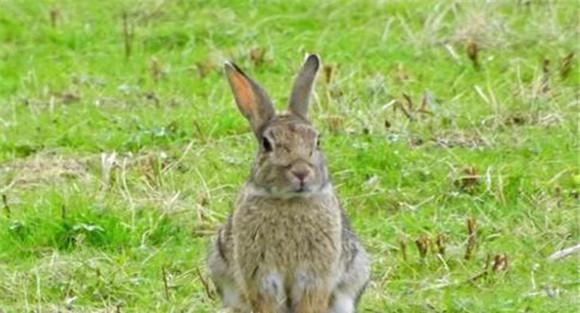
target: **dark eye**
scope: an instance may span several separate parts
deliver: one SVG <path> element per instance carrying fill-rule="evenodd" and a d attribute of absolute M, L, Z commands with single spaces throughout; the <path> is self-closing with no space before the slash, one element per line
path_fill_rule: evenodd
<path fill-rule="evenodd" d="M 321 140 L 320 136 L 318 136 L 316 142 L 316 148 L 318 149 L 320 148 L 320 144 Z"/>
<path fill-rule="evenodd" d="M 266 137 L 262 137 L 262 146 L 265 152 L 271 152 L 272 150 L 272 146 L 270 142 Z"/>

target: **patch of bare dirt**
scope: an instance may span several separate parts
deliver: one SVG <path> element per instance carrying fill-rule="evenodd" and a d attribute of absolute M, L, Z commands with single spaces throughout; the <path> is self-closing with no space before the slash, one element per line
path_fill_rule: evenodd
<path fill-rule="evenodd" d="M 452 148 L 456 147 L 472 149 L 476 149 L 487 148 L 493 145 L 488 139 L 484 138 L 478 134 L 460 132 L 458 131 L 454 132 L 442 132 L 437 134 L 433 136 L 432 141 L 437 145 L 446 148 Z"/>
<path fill-rule="evenodd" d="M 31 187 L 46 184 L 52 184 L 69 179 L 74 179 L 85 178 L 89 176 L 88 161 L 85 159 L 59 155 L 52 153 L 41 153 L 25 159 L 15 161 L 0 165 L 0 182 L 5 186 L 0 189 L 7 189 L 15 186 L 22 187 Z"/>

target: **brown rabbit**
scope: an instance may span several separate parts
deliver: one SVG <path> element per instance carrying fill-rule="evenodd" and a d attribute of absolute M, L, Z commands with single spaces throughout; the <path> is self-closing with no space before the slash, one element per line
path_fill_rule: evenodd
<path fill-rule="evenodd" d="M 240 111 L 249 121 L 260 146 L 249 180 L 240 191 L 232 214 L 220 230 L 210 249 L 208 263 L 212 278 L 221 296 L 224 308 L 234 312 L 247 313 L 353 313 L 369 278 L 370 266 L 365 252 L 352 230 L 330 182 L 323 154 L 320 150 L 318 134 L 309 121 L 307 115 L 309 100 L 320 63 L 318 55 L 309 55 L 295 81 L 289 100 L 288 113 L 276 115 L 273 104 L 265 91 L 234 64 L 226 62 L 225 71 Z"/>

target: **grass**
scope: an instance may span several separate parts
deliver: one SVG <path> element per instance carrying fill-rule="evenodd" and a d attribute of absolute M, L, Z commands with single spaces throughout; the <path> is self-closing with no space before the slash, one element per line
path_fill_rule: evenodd
<path fill-rule="evenodd" d="M 312 116 L 322 134 L 335 186 L 373 260 L 373 279 L 361 305 L 361 312 L 576 312 L 579 302 L 578 257 L 551 262 L 547 258 L 553 252 L 578 243 L 580 237 L 578 196 L 580 185 L 578 119 L 580 5 L 573 1 L 435 1 L 283 2 L 271 5 L 253 3 L 206 1 L 0 1 L 0 195 L 0 312 L 216 312 L 220 305 L 206 289 L 207 274 L 204 259 L 208 238 L 229 213 L 237 189 L 247 177 L 255 147 L 247 125 L 236 109 L 219 64 L 231 58 L 264 85 L 282 109 L 291 80 L 305 52 L 318 52 L 327 66 L 318 83 Z M 473 239 L 469 239 L 466 220 L 476 221 Z M 437 237 L 441 238 L 444 254 L 437 254 Z M 471 258 L 464 259 L 465 249 L 471 249 Z M 418 245 L 428 250 L 422 258 Z"/>

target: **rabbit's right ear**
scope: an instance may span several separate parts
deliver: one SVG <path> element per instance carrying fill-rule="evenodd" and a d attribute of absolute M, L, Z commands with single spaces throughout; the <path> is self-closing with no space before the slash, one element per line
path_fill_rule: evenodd
<path fill-rule="evenodd" d="M 310 99 L 316 76 L 320 66 L 320 59 L 318 55 L 314 54 L 310 54 L 306 58 L 302 68 L 295 79 L 291 94 L 289 100 L 289 111 L 296 115 L 301 117 L 304 119 L 308 119 L 308 110 Z"/>
<path fill-rule="evenodd" d="M 226 75 L 233 92 L 237 106 L 242 114 L 248 119 L 255 134 L 259 136 L 266 123 L 275 116 L 275 111 L 272 103 L 269 97 L 263 88 L 244 73 L 233 63 L 227 62 L 224 65 Z"/>

